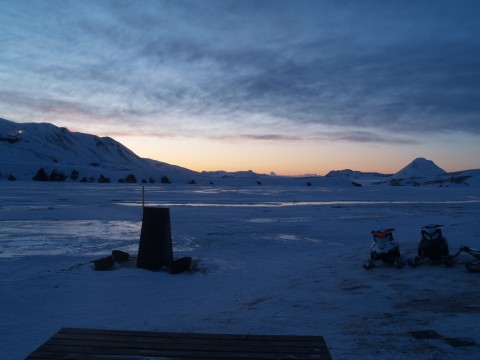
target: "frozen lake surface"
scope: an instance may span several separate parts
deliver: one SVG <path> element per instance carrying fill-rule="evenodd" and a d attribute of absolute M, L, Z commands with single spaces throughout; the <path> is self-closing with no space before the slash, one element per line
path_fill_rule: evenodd
<path fill-rule="evenodd" d="M 421 226 L 433 223 L 444 224 L 452 253 L 462 244 L 480 248 L 480 192 L 477 188 L 401 187 L 379 186 L 358 187 L 274 186 L 214 187 L 159 185 L 145 185 L 145 206 L 170 207 L 174 257 L 191 256 L 197 263 L 198 272 L 176 276 L 133 268 L 122 268 L 107 272 L 94 272 L 90 261 L 119 248 L 136 256 L 142 219 L 142 186 L 121 184 L 72 184 L 20 182 L 1 184 L 0 209 L 1 332 L 0 345 L 10 359 L 22 359 L 61 327 L 89 327 L 136 330 L 323 335 L 334 358 L 379 359 L 478 359 L 479 346 L 453 347 L 446 338 L 467 337 L 480 344 L 480 306 L 478 302 L 479 274 L 466 272 L 462 262 L 469 257 L 460 257 L 453 268 L 428 263 L 417 268 L 394 269 L 385 265 L 365 272 L 361 265 L 369 256 L 370 230 L 393 227 L 404 258 L 415 256 Z M 414 339 L 409 332 L 429 329 L 437 331 L 445 338 L 425 340 Z"/>
<path fill-rule="evenodd" d="M 113 185 L 101 186 L 97 184 L 93 185 L 36 184 L 12 187 L 16 192 L 5 191 L 0 194 L 0 212 L 2 224 L 0 258 L 21 257 L 35 255 L 100 255 L 117 247 L 136 253 L 141 225 L 142 186 Z M 172 231 L 180 233 L 174 244 L 178 250 L 192 247 L 192 243 L 185 244 L 180 234 L 185 226 L 174 219 L 176 214 L 191 214 L 192 218 L 199 217 L 207 225 L 240 216 L 239 223 L 257 223 L 255 229 L 271 236 L 272 226 L 260 229 L 260 224 L 287 223 L 291 226 L 295 223 L 311 227 L 334 209 L 348 208 L 348 213 L 328 220 L 378 219 L 388 217 L 391 212 L 400 211 L 429 213 L 441 208 L 443 213 L 456 212 L 467 207 L 477 207 L 480 199 L 463 191 L 452 191 L 439 197 L 435 191 L 429 196 L 425 194 L 427 188 L 412 192 L 410 187 L 391 192 L 387 198 L 383 193 L 385 188 L 373 187 L 355 191 L 336 189 L 301 187 L 238 187 L 226 188 L 186 186 L 182 187 L 165 186 L 161 187 L 147 186 L 144 195 L 144 206 L 169 207 L 172 213 L 172 220 L 179 224 Z M 259 210 L 264 216 L 270 212 L 278 213 L 281 217 L 271 218 L 267 216 L 257 217 Z M 308 216 L 296 217 L 299 212 L 308 213 Z M 207 212 L 208 220 L 202 217 Z M 296 233 L 304 232 L 300 227 Z M 185 207 L 201 208 L 191 210 Z M 196 238 L 192 233 L 188 238 Z"/>

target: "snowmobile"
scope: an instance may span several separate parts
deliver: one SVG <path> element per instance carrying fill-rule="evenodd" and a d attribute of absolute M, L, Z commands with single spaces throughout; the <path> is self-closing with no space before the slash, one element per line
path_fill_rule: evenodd
<path fill-rule="evenodd" d="M 403 261 L 401 260 L 399 246 L 398 242 L 393 238 L 393 228 L 389 228 L 387 229 L 374 230 L 370 232 L 373 236 L 374 241 L 371 246 L 370 259 L 366 260 L 363 265 L 364 269 L 370 269 L 375 266 L 375 261 L 382 261 L 385 263 L 393 263 L 397 269 L 403 267 Z"/>
<path fill-rule="evenodd" d="M 461 245 L 459 249 L 453 256 L 451 255 L 448 256 L 444 259 L 445 265 L 449 266 L 453 266 L 454 264 L 454 260 L 460 253 L 465 252 L 473 256 L 474 258 L 475 259 L 465 262 L 465 266 L 468 271 L 479 272 L 480 272 L 480 250 Z"/>
<path fill-rule="evenodd" d="M 435 224 L 431 224 L 421 228 L 421 238 L 418 247 L 418 255 L 413 259 L 409 259 L 408 262 L 409 265 L 414 266 L 418 265 L 427 258 L 434 261 L 445 260 L 449 253 L 448 244 L 447 240 L 443 235 L 441 228 L 444 225 Z"/>

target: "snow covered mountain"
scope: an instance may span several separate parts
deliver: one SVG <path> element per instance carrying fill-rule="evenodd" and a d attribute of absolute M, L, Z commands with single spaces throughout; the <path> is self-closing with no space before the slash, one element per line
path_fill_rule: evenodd
<path fill-rule="evenodd" d="M 436 165 L 433 161 L 423 158 L 417 158 L 409 164 L 393 175 L 388 179 L 388 183 L 395 186 L 408 185 L 412 185 L 416 186 L 423 185 L 452 186 L 450 185 L 470 186 L 477 183 L 480 174 L 480 170 L 462 171 L 454 173 L 448 173 Z"/>
<path fill-rule="evenodd" d="M 448 173 L 436 165 L 433 161 L 423 158 L 416 158 L 416 159 L 392 176 L 392 179 L 419 178 L 417 177 L 433 177 L 447 174 Z"/>
<path fill-rule="evenodd" d="M 391 176 L 391 174 L 384 174 L 376 172 L 363 172 L 349 169 L 346 169 L 342 170 L 332 170 L 324 176 L 329 177 L 341 177 L 353 179 L 364 179 L 368 178 L 375 179 L 379 179 Z"/>
<path fill-rule="evenodd" d="M 139 157 L 122 145 L 111 138 L 71 132 L 65 128 L 59 128 L 51 124 L 45 123 L 41 124 L 35 123 L 18 124 L 1 118 L 0 137 L 6 151 L 2 151 L 1 160 L 41 161 L 72 165 L 85 165 L 100 164 L 111 167 L 114 169 L 146 166 L 147 162 Z M 10 158 L 15 155 L 15 159 Z"/>
<path fill-rule="evenodd" d="M 326 177 L 342 178 L 349 179 L 361 185 L 383 185 L 402 186 L 406 185 L 415 186 L 423 185 L 444 186 L 476 186 L 480 185 L 480 169 L 472 170 L 467 170 L 449 173 L 437 166 L 433 161 L 423 158 L 417 158 L 410 163 L 395 174 L 384 174 L 373 172 L 362 172 L 349 169 L 341 170 L 334 170 L 329 172 Z"/>
<path fill-rule="evenodd" d="M 12 177 L 23 180 L 30 180 L 41 167 L 48 173 L 55 170 L 69 176 L 75 170 L 80 178 L 95 179 L 102 175 L 106 178 L 113 177 L 115 181 L 131 174 L 135 174 L 140 177 L 179 176 L 190 178 L 198 173 L 187 169 L 154 160 L 141 158 L 120 143 L 109 137 L 100 137 L 84 133 L 72 132 L 65 128 L 61 128 L 48 123 L 17 123 L 0 118 L 0 174 L 4 177 Z"/>

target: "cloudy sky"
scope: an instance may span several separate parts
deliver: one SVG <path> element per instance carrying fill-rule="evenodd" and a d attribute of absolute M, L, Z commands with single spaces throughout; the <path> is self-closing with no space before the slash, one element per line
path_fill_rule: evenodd
<path fill-rule="evenodd" d="M 317 0 L 313 1 L 217 0 L 68 1 L 0 0 L 0 117 L 19 122 L 48 122 L 77 131 L 112 137 L 130 148 L 139 155 L 198 170 L 244 170 L 291 175 L 313 173 L 324 174 L 330 170 L 349 168 L 366 171 L 395 172 L 417 157 L 426 157 L 448 171 L 480 167 L 480 1 L 462 1 Z"/>

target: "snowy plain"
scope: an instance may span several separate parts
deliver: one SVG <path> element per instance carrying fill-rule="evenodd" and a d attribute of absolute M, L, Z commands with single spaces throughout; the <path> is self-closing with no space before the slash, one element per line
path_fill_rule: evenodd
<path fill-rule="evenodd" d="M 479 296 L 480 274 L 467 272 L 462 263 L 471 257 L 460 255 L 452 269 L 440 264 L 425 263 L 416 268 L 397 269 L 382 265 L 367 271 L 361 266 L 368 257 L 372 230 L 393 227 L 404 259 L 415 256 L 422 226 L 432 223 L 442 224 L 452 253 L 462 244 L 480 248 L 480 187 L 394 186 L 253 186 L 145 185 L 145 206 L 170 207 L 174 257 L 192 256 L 197 271 L 176 275 L 123 266 L 106 272 L 94 271 L 91 261 L 110 254 L 113 249 L 126 251 L 136 257 L 142 221 L 142 185 L 105 184 L 11 182 L 0 183 L 0 347 L 4 359 L 23 359 L 62 327 L 188 332 L 323 335 L 333 359 L 480 359 L 480 309 Z M 433 329 L 443 337 L 434 339 L 415 339 L 410 332 Z M 448 343 L 447 338 L 468 338 L 478 345 L 455 347 Z"/>

